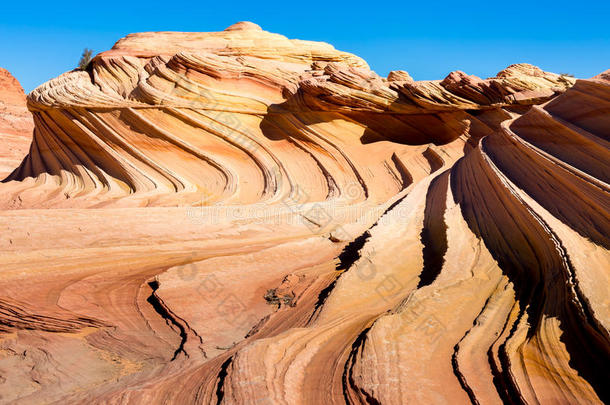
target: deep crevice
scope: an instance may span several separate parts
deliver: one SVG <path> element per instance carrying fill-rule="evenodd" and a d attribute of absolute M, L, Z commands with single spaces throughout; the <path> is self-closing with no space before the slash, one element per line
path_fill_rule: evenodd
<path fill-rule="evenodd" d="M 495 372 L 494 382 L 505 403 L 523 402 L 519 388 L 511 374 L 511 365 L 506 345 L 514 335 L 520 322 L 526 313 L 529 326 L 526 339 L 531 339 L 540 330 L 542 319 L 555 316 L 561 324 L 563 332 L 560 338 L 570 356 L 569 365 L 589 383 L 602 402 L 609 402 L 610 392 L 606 383 L 608 379 L 609 339 L 591 314 L 585 298 L 579 293 L 572 263 L 558 237 L 547 224 L 511 187 L 504 179 L 504 174 L 479 149 L 458 161 L 452 169 L 451 184 L 455 202 L 460 205 L 464 219 L 473 233 L 483 241 L 503 272 L 514 285 L 515 297 L 522 308 L 505 342 L 500 346 L 498 354 L 502 369 Z"/>
<path fill-rule="evenodd" d="M 324 304 L 326 300 L 334 288 L 341 274 L 356 262 L 360 257 L 360 251 L 370 236 L 369 229 L 362 234 L 351 242 L 346 245 L 341 253 L 338 257 L 339 261 L 337 265 L 337 269 L 340 273 L 335 278 L 329 285 L 320 291 L 311 316 L 308 321 L 308 323 L 313 319 L 319 310 Z"/>
<path fill-rule="evenodd" d="M 475 395 L 471 387 L 467 383 L 464 375 L 460 372 L 459 367 L 457 356 L 459 348 L 459 344 L 454 345 L 454 351 L 452 357 L 452 366 L 454 374 L 457 378 L 462 388 L 468 396 L 472 404 L 478 405 L 480 404 Z"/>
<path fill-rule="evenodd" d="M 361 256 L 360 251 L 363 247 L 368 239 L 371 235 L 368 230 L 346 245 L 341 253 L 338 257 L 340 262 L 337 266 L 337 270 L 346 270 L 356 262 Z"/>
<path fill-rule="evenodd" d="M 401 177 L 402 187 L 404 189 L 410 186 L 413 182 L 413 178 L 408 169 L 398 157 L 395 152 L 393 153 L 391 159 L 395 166 Z"/>
<path fill-rule="evenodd" d="M 226 378 L 228 374 L 228 368 L 231 364 L 233 360 L 233 357 L 229 357 L 228 359 L 224 361 L 221 367 L 220 371 L 218 375 L 218 382 L 216 390 L 217 405 L 220 405 L 224 397 L 224 383 Z"/>
<path fill-rule="evenodd" d="M 444 163 L 443 159 L 433 150 L 429 147 L 421 154 L 426 158 L 430 166 L 430 174 L 431 174 L 443 167 Z"/>
<path fill-rule="evenodd" d="M 365 347 L 367 336 L 367 334 L 372 327 L 372 325 L 363 330 L 358 336 L 353 343 L 347 362 L 346 362 L 343 374 L 343 393 L 346 404 L 352 403 L 348 394 L 349 387 L 356 390 L 361 394 L 369 405 L 381 405 L 381 403 L 369 393 L 364 390 L 363 388 L 357 387 L 353 377 L 353 368 L 356 363 L 356 355 Z"/>
<path fill-rule="evenodd" d="M 188 358 L 188 355 L 184 349 L 187 338 L 186 328 L 175 318 L 156 295 L 155 291 L 160 287 L 159 283 L 156 279 L 148 283 L 152 290 L 151 295 L 147 299 L 147 301 L 160 316 L 171 326 L 178 328 L 181 341 L 178 347 L 173 354 L 171 361 L 175 360 L 180 353 L 185 354 Z"/>
<path fill-rule="evenodd" d="M 448 247 L 447 234 L 447 226 L 444 220 L 444 215 L 446 208 L 446 198 L 448 186 L 449 171 L 446 171 L 434 179 L 431 183 L 426 196 L 426 202 L 424 214 L 424 225 L 420 235 L 421 241 L 424 246 L 423 251 L 423 259 L 424 263 L 417 289 L 429 285 L 433 282 L 440 273 L 444 263 L 444 257 Z"/>

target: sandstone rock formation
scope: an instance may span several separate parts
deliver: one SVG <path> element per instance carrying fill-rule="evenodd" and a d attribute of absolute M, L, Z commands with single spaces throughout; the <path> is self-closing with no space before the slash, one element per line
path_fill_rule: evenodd
<path fill-rule="evenodd" d="M 18 166 L 26 155 L 29 149 L 32 138 L 33 124 L 31 115 L 26 107 L 26 98 L 23 90 L 19 82 L 6 70 L 0 67 L 0 178 L 1 180 L 8 176 L 12 170 Z"/>
<path fill-rule="evenodd" d="M 0 401 L 17 403 L 206 404 L 602 403 L 609 401 L 610 336 L 609 265 L 610 82 L 607 73 L 585 81 L 558 75 L 524 64 L 514 65 L 485 80 L 456 71 L 439 81 L 414 81 L 407 72 L 394 71 L 385 79 L 372 72 L 363 60 L 325 44 L 289 39 L 244 22 L 217 33 L 146 33 L 130 35 L 94 59 L 88 71 L 71 71 L 37 88 L 27 97 L 36 125 L 30 155 L 0 187 L 1 260 L 0 279 Z"/>

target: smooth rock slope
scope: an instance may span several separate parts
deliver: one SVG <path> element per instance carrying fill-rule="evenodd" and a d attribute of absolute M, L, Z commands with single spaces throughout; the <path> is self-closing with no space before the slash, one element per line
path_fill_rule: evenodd
<path fill-rule="evenodd" d="M 609 144 L 610 80 L 607 72 L 586 81 L 551 73 L 526 64 L 513 65 L 486 80 L 457 71 L 438 81 L 415 81 L 404 70 L 380 77 L 360 58 L 323 43 L 287 39 L 245 21 L 215 33 L 143 33 L 129 35 L 95 58 L 86 71 L 71 71 L 38 87 L 26 100 L 36 125 L 29 155 L 0 187 L 0 403 L 207 404 L 603 403 L 610 401 L 607 383 L 610 372 L 610 243 Z"/>

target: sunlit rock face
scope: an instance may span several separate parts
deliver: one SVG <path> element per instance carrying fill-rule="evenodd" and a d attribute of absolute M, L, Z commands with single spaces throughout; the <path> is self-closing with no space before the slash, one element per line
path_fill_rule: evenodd
<path fill-rule="evenodd" d="M 21 182 L 0 198 L 0 206 L 38 207 L 161 206 L 190 205 L 199 201 L 228 205 L 278 202 L 296 193 L 297 186 L 308 191 L 307 201 L 340 200 L 381 203 L 405 188 L 422 165 L 411 161 L 436 154 L 435 148 L 460 151 L 462 144 L 490 133 L 513 111 L 546 100 L 570 86 L 574 81 L 527 65 L 513 65 L 491 79 L 484 80 L 455 71 L 442 81 L 414 82 L 406 72 L 393 72 L 387 80 L 370 71 L 364 60 L 323 43 L 295 40 L 263 31 L 253 23 L 239 23 L 219 33 L 187 33 L 171 32 L 132 34 L 118 41 L 112 50 L 97 55 L 86 71 L 71 71 L 34 89 L 27 102 L 37 124 L 32 153 L 9 179 Z"/>
<path fill-rule="evenodd" d="M 71 71 L 40 86 L 27 97 L 36 124 L 30 154 L 0 186 L 0 248 L 0 398 L 2 402 L 35 403 L 165 404 L 170 403 L 284 404 L 607 403 L 610 354 L 609 248 L 610 84 L 608 72 L 584 81 L 549 73 L 527 64 L 513 65 L 486 80 L 457 71 L 438 81 L 414 81 L 406 71 L 392 71 L 386 79 L 372 72 L 364 60 L 323 43 L 287 39 L 243 21 L 217 33 L 144 33 L 125 36 L 110 50 L 96 56 L 86 71 Z"/>
<path fill-rule="evenodd" d="M 26 98 L 23 90 L 19 82 L 6 70 L 0 67 L 0 181 L 8 176 L 13 169 L 19 165 L 28 152 L 32 139 L 33 124 L 31 115 L 26 106 Z"/>

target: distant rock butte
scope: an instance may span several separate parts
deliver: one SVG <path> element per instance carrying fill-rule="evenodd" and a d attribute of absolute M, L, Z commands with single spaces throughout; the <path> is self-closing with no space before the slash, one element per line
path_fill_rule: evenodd
<path fill-rule="evenodd" d="M 94 58 L 87 71 L 71 71 L 36 88 L 26 99 L 36 124 L 30 154 L 0 187 L 0 393 L 2 402 L 33 403 L 167 404 L 214 403 L 241 404 L 394 404 L 609 403 L 610 362 L 610 238 L 610 83 L 607 71 L 587 81 L 547 72 L 528 64 L 512 65 L 487 80 L 457 70 L 441 80 L 415 82 L 405 70 L 380 77 L 360 58 L 322 43 L 289 39 L 242 21 L 218 33 L 163 32 L 131 34 Z"/>
<path fill-rule="evenodd" d="M 23 90 L 19 82 L 6 70 L 0 67 L 0 181 L 8 176 L 12 170 L 18 166 L 26 155 L 28 151 L 32 139 L 33 123 L 32 117 L 26 106 L 26 98 Z"/>

